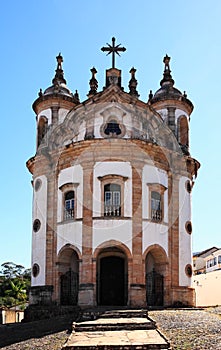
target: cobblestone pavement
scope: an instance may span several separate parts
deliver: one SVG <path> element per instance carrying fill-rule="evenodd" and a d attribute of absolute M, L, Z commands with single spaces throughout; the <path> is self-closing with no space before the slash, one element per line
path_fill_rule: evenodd
<path fill-rule="evenodd" d="M 221 307 L 214 308 L 207 308 L 203 310 L 196 309 L 174 310 L 151 311 L 148 313 L 149 317 L 156 321 L 158 328 L 166 337 L 170 343 L 172 349 L 181 350 L 221 350 Z"/>
<path fill-rule="evenodd" d="M 221 306 L 214 308 L 207 308 L 203 310 L 191 309 L 171 309 L 156 311 L 149 311 L 149 316 L 156 321 L 159 329 L 166 337 L 171 344 L 172 349 L 177 350 L 221 350 Z M 70 334 L 70 320 L 64 319 L 53 319 L 28 323 L 11 326 L 0 326 L 0 348 L 6 350 L 35 350 L 39 349 L 44 350 L 60 350 Z"/>
<path fill-rule="evenodd" d="M 52 319 L 38 321 L 26 323 L 4 325 L 0 325 L 0 349 L 9 350 L 35 350 L 39 349 L 44 350 L 60 350 L 68 338 L 71 332 L 72 325 L 72 321 L 70 317 L 56 317 Z"/>

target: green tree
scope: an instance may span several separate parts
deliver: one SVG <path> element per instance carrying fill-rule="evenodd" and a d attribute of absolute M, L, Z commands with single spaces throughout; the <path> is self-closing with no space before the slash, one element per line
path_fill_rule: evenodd
<path fill-rule="evenodd" d="M 28 300 L 28 290 L 30 286 L 31 274 L 31 269 L 26 269 L 21 265 L 16 264 L 12 262 L 6 262 L 1 265 L 2 268 L 0 272 L 0 305 L 9 307 L 15 305 L 19 304 L 24 303 Z"/>

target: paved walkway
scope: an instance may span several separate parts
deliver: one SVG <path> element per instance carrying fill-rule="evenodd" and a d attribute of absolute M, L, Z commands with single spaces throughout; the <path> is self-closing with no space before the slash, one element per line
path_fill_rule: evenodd
<path fill-rule="evenodd" d="M 204 310 L 173 310 L 151 311 L 147 314 L 156 321 L 159 328 L 166 336 L 174 350 L 221 350 L 221 306 L 214 308 L 207 308 Z M 67 320 L 59 318 L 55 318 L 52 320 L 48 320 L 33 322 L 26 324 L 17 324 L 8 326 L 4 325 L 0 326 L 0 348 L 6 350 L 60 350 L 69 336 L 68 330 L 71 324 L 71 319 Z"/>
<path fill-rule="evenodd" d="M 73 333 L 66 344 L 63 348 L 69 350 L 73 349 L 77 350 L 88 347 L 88 349 L 110 349 L 114 348 L 119 349 L 168 349 L 165 339 L 155 330 L 136 330 L 130 331 L 126 330 L 124 331 L 86 332 Z"/>
<path fill-rule="evenodd" d="M 107 350 L 108 349 L 169 349 L 169 344 L 166 340 L 156 329 L 155 323 L 147 317 L 147 312 L 144 310 L 117 310 L 113 311 L 102 312 L 97 320 L 91 320 L 80 322 L 74 324 L 73 331 L 66 344 L 64 345 L 63 350 L 79 350 L 84 349 L 93 350 L 98 348 Z"/>

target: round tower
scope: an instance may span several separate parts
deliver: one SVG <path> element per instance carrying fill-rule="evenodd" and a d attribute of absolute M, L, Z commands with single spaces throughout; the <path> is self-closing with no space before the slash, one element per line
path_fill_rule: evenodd
<path fill-rule="evenodd" d="M 160 114 L 163 119 L 165 124 L 171 129 L 175 136 L 184 154 L 189 155 L 189 126 L 190 116 L 192 112 L 194 107 L 191 101 L 187 97 L 186 91 L 182 94 L 178 89 L 174 87 L 174 81 L 171 74 L 170 65 L 170 58 L 167 54 L 163 60 L 164 65 L 165 65 L 164 69 L 163 78 L 160 83 L 161 88 L 156 91 L 154 96 L 150 90 L 149 99 L 149 104 Z"/>
<path fill-rule="evenodd" d="M 57 67 L 55 71 L 55 75 L 52 81 L 52 86 L 48 87 L 43 93 L 41 88 L 39 92 L 39 97 L 34 101 L 33 105 L 33 109 L 36 114 L 37 126 L 37 148 L 41 145 L 45 145 L 47 142 L 47 133 L 50 127 L 54 125 L 62 123 L 65 117 L 69 111 L 79 103 L 79 97 L 77 91 L 73 94 L 66 85 L 66 81 L 64 77 L 64 73 L 62 68 L 63 58 L 60 53 L 56 58 L 57 60 Z"/>

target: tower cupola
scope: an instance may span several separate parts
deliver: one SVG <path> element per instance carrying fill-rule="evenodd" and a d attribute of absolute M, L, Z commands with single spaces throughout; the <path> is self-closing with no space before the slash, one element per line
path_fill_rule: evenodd
<path fill-rule="evenodd" d="M 166 54 L 163 60 L 164 66 L 163 78 L 160 82 L 161 87 L 153 94 L 151 89 L 149 96 L 149 100 L 148 103 L 160 114 L 164 121 L 169 127 L 172 131 L 176 137 L 180 145 L 182 150 L 184 154 L 189 154 L 189 127 L 190 115 L 192 112 L 194 107 L 191 101 L 187 97 L 186 91 L 182 94 L 174 85 L 175 83 L 173 78 L 172 78 L 170 66 L 170 57 Z"/>
<path fill-rule="evenodd" d="M 175 100 L 182 101 L 190 107 L 188 109 L 190 114 L 191 113 L 193 109 L 193 105 L 191 101 L 187 99 L 187 97 L 186 93 L 182 94 L 181 91 L 174 87 L 175 82 L 173 78 L 172 77 L 170 67 L 170 59 L 171 59 L 166 53 L 166 55 L 163 60 L 164 65 L 164 69 L 163 78 L 160 82 L 161 88 L 157 90 L 150 100 L 149 101 L 151 105 L 152 105 L 158 102 L 168 100 Z"/>
<path fill-rule="evenodd" d="M 74 95 L 71 91 L 67 86 L 62 67 L 63 58 L 60 52 L 56 58 L 57 62 L 57 66 L 55 71 L 55 75 L 52 81 L 52 85 L 43 92 L 41 88 L 37 97 L 33 104 L 33 109 L 36 113 L 37 127 L 37 149 L 40 145 L 45 147 L 47 144 L 47 133 L 49 129 L 52 125 L 56 125 L 62 123 L 65 117 L 70 110 L 74 107 L 80 103 L 78 94 L 77 89 Z"/>
<path fill-rule="evenodd" d="M 70 102 L 72 106 L 72 107 L 77 104 L 79 103 L 79 99 L 77 97 L 77 93 L 73 94 L 69 88 L 67 87 L 65 78 L 64 77 L 64 72 L 62 68 L 63 58 L 60 52 L 56 58 L 57 62 L 57 67 L 55 71 L 55 75 L 53 79 L 52 80 L 52 85 L 45 90 L 44 93 L 41 88 L 39 92 L 39 97 L 34 101 L 33 106 L 34 111 L 38 114 L 39 112 L 39 108 L 40 110 L 43 101 L 45 106 L 45 101 L 49 101 L 48 105 L 50 105 L 52 99 L 54 100 L 53 101 L 57 100 L 61 100 Z M 53 103 L 54 106 L 54 102 Z"/>

